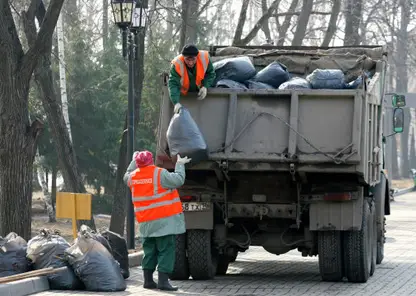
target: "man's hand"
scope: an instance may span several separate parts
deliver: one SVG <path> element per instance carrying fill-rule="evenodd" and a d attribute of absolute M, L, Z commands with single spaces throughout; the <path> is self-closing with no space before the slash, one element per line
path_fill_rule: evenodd
<path fill-rule="evenodd" d="M 184 158 L 181 158 L 179 154 L 177 156 L 177 163 L 180 164 L 185 164 L 189 163 L 192 159 L 187 157 L 186 155 Z"/>
<path fill-rule="evenodd" d="M 206 87 L 202 87 L 199 91 L 197 99 L 200 100 L 206 99 L 205 98 L 207 94 L 207 89 Z"/>
<path fill-rule="evenodd" d="M 182 109 L 182 105 L 180 103 L 176 103 L 174 106 L 174 111 L 175 115 L 177 112 L 178 114 L 181 107 Z"/>

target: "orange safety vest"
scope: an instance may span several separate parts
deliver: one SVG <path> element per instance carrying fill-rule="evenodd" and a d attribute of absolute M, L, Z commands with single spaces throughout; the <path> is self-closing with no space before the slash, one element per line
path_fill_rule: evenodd
<path fill-rule="evenodd" d="M 151 221 L 172 216 L 183 212 L 181 203 L 177 189 L 163 189 L 160 182 L 160 176 L 162 169 L 152 165 L 137 169 L 129 176 L 128 185 L 130 187 L 132 194 L 132 200 L 136 218 L 139 223 Z"/>
<path fill-rule="evenodd" d="M 186 95 L 189 89 L 190 83 L 189 77 L 185 62 L 184 56 L 182 54 L 173 59 L 171 63 L 175 66 L 176 73 L 177 72 L 181 78 L 180 83 L 181 81 L 181 94 Z M 196 85 L 200 88 L 202 84 L 202 80 L 204 79 L 206 70 L 207 70 L 209 62 L 209 55 L 207 51 L 200 50 L 197 56 L 196 67 Z"/>

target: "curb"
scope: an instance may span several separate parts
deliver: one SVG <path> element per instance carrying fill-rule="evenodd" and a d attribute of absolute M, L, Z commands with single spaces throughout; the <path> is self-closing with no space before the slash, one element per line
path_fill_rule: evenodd
<path fill-rule="evenodd" d="M 11 283 L 0 284 L 0 296 L 24 296 L 42 292 L 50 290 L 50 287 L 46 276 L 39 276 L 41 277 L 36 277 L 10 282 Z M 143 251 L 142 251 L 131 254 L 128 255 L 129 261 L 129 267 L 136 267 L 141 265 L 143 257 Z"/>
<path fill-rule="evenodd" d="M 415 187 L 411 187 L 409 188 L 397 190 L 396 189 L 393 195 L 393 197 L 399 196 L 402 195 L 415 191 L 416 188 Z"/>

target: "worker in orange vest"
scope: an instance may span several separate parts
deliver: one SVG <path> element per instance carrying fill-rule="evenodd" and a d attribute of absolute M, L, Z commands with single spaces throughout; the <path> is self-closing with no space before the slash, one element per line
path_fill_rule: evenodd
<path fill-rule="evenodd" d="M 190 92 L 198 92 L 197 100 L 203 100 L 207 94 L 207 88 L 211 87 L 214 81 L 216 76 L 214 68 L 210 60 L 209 53 L 206 51 L 200 50 L 194 45 L 190 44 L 184 46 L 181 54 L 172 60 L 172 65 L 169 77 L 168 85 L 171 102 L 174 104 L 174 112 L 177 113 L 182 106 L 179 102 L 181 95 L 186 96 Z"/>
<path fill-rule="evenodd" d="M 143 240 L 142 244 L 144 255 L 142 262 L 142 267 L 144 275 L 144 288 L 151 289 L 157 288 L 161 290 L 171 291 L 175 291 L 179 288 L 171 286 L 169 282 L 169 275 L 173 272 L 175 261 L 175 247 L 176 235 L 185 233 L 185 222 L 182 207 L 177 188 L 183 185 L 185 180 L 185 164 L 192 160 L 187 157 L 182 158 L 178 154 L 175 168 L 175 172 L 170 172 L 154 165 L 152 152 L 147 151 L 136 152 L 133 156 L 133 160 L 130 164 L 124 176 L 124 180 L 129 187 L 132 193 L 132 200 L 136 218 L 139 224 L 139 235 Z M 153 281 L 153 274 L 157 266 L 158 270 L 158 285 Z"/>

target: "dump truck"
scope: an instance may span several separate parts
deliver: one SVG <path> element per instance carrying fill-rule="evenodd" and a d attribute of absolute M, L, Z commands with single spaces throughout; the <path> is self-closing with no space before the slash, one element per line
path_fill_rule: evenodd
<path fill-rule="evenodd" d="M 216 275 L 225 275 L 230 263 L 236 260 L 237 254 L 255 246 L 263 247 L 265 251 L 278 255 L 297 249 L 304 256 L 319 256 L 319 273 L 324 281 L 340 281 L 346 278 L 351 282 L 366 282 L 384 258 L 386 215 L 390 215 L 389 177 L 384 167 L 384 143 L 392 134 L 403 132 L 403 108 L 406 99 L 401 95 L 385 96 L 388 55 L 386 48 L 378 46 L 327 48 L 301 47 L 227 47 L 215 46 L 210 48 L 210 55 L 213 62 L 231 57 L 248 56 L 258 70 L 275 61 L 282 62 L 293 76 L 304 77 L 316 69 L 342 69 L 348 82 L 365 73 L 363 83 L 356 89 L 248 89 L 210 88 L 204 101 L 197 101 L 194 93 L 181 98 L 181 104 L 188 109 L 206 141 L 209 152 L 208 159 L 187 167 L 185 184 L 179 191 L 184 211 L 187 232 L 176 237 L 176 261 L 172 279 L 183 280 L 191 277 L 196 280 L 212 279 Z M 167 139 L 167 131 L 173 112 L 167 85 L 168 77 L 166 73 L 162 78 L 163 96 L 161 100 L 159 125 L 157 135 L 156 165 L 173 171 L 176 157 L 170 155 Z M 383 117 L 386 106 L 394 109 L 394 121 L 388 124 L 391 132 L 383 130 Z"/>

